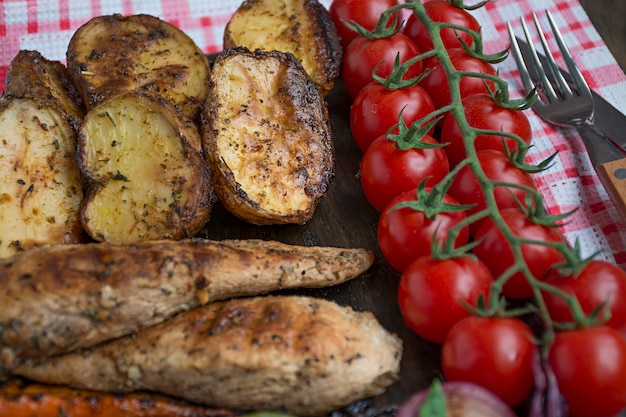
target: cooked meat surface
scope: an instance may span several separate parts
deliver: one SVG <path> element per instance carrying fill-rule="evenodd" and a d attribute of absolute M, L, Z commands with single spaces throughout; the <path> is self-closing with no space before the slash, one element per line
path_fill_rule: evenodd
<path fill-rule="evenodd" d="M 179 241 L 153 241 L 130 244 L 100 243 L 49 247 L 16 254 L 3 260 L 0 267 L 0 364 L 9 369 L 28 358 L 41 358 L 91 346 L 104 341 L 138 331 L 143 328 L 163 321 L 182 311 L 216 300 L 237 296 L 259 294 L 285 288 L 330 286 L 352 279 L 368 269 L 373 261 L 373 253 L 363 249 L 293 246 L 273 241 L 245 240 L 211 241 L 198 239 Z"/>
<path fill-rule="evenodd" d="M 39 381 L 105 391 L 124 392 L 148 389 L 203 404 L 234 409 L 283 411 L 299 416 L 323 415 L 359 399 L 379 394 L 397 379 L 402 348 L 400 339 L 380 326 L 371 313 L 359 313 L 326 300 L 293 296 L 265 296 L 214 303 L 183 313 L 164 323 L 144 330 L 135 336 L 122 338 L 83 352 L 72 353 L 47 360 L 36 366 L 21 366 L 14 372 Z"/>

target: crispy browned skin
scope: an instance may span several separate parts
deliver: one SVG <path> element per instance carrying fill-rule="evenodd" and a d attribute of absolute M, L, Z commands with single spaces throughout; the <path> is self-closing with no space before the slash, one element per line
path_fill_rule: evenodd
<path fill-rule="evenodd" d="M 311 218 L 317 205 L 326 192 L 335 172 L 335 158 L 329 119 L 325 102 L 296 59 L 292 55 L 280 52 L 253 52 L 241 47 L 223 52 L 217 59 L 213 67 L 209 97 L 203 115 L 202 134 L 208 160 L 213 174 L 216 194 L 223 205 L 236 216 L 254 224 L 304 223 Z"/>
<path fill-rule="evenodd" d="M 352 279 L 370 267 L 374 259 L 371 252 L 363 249 L 294 246 L 272 241 L 248 240 L 210 241 L 201 239 L 180 241 L 152 241 L 129 245 L 105 243 L 61 246 L 38 249 L 4 259 L 0 264 L 0 364 L 10 368 L 26 358 L 39 358 L 71 351 L 134 332 L 144 327 L 163 321 L 180 312 L 216 300 L 235 296 L 258 294 L 286 288 L 331 286 Z"/>
<path fill-rule="evenodd" d="M 81 170 L 87 181 L 87 186 L 81 214 L 84 228 L 96 241 L 131 242 L 159 239 L 180 239 L 193 236 L 205 225 L 210 215 L 214 197 L 209 168 L 203 155 L 200 134 L 197 126 L 182 115 L 165 99 L 140 90 L 118 95 L 89 111 L 79 132 L 78 141 L 78 159 Z"/>
<path fill-rule="evenodd" d="M 179 315 L 168 321 L 145 330 L 133 337 L 122 338 L 81 353 L 72 353 L 48 360 L 39 365 L 18 367 L 15 372 L 36 380 L 104 391 L 125 392 L 147 389 L 199 403 L 220 407 L 249 410 L 283 410 L 296 416 L 323 415 L 359 399 L 382 393 L 398 376 L 402 347 L 400 339 L 380 326 L 371 313 L 359 313 L 326 300 L 293 296 L 265 296 L 210 304 Z"/>
<path fill-rule="evenodd" d="M 77 30 L 70 41 L 67 52 L 67 66 L 84 99 L 88 109 L 123 92 L 138 88 L 142 88 L 163 96 L 181 109 L 186 116 L 195 117 L 205 100 L 210 69 L 207 58 L 190 37 L 174 26 L 153 16 L 141 14 L 128 16 L 112 15 L 93 18 Z"/>
<path fill-rule="evenodd" d="M 210 408 L 191 404 L 165 396 L 150 393 L 114 394 L 85 390 L 78 390 L 65 387 L 39 384 L 27 384 L 10 383 L 0 386 L 0 415 L 14 417 L 232 417 L 237 416 L 236 412 L 222 409 Z"/>
<path fill-rule="evenodd" d="M 23 97 L 30 98 L 59 110 L 67 119 L 74 130 L 78 130 L 85 112 L 83 104 L 77 89 L 73 83 L 65 66 L 59 62 L 46 59 L 37 51 L 20 50 L 13 60 L 8 70 L 3 94 L 7 97 Z"/>
<path fill-rule="evenodd" d="M 6 87 L 0 102 L 0 258 L 20 251 L 38 246 L 81 242 L 84 235 L 80 220 L 79 210 L 83 197 L 82 181 L 76 158 L 76 130 L 82 117 L 82 108 L 74 101 L 76 92 L 71 87 L 63 66 L 57 62 L 47 60 L 35 52 L 23 51 L 17 54 L 8 71 Z"/>
<path fill-rule="evenodd" d="M 301 63 L 323 96 L 327 95 L 333 87 L 335 79 L 339 76 L 342 54 L 342 50 L 336 29 L 329 13 L 317 0 L 245 0 L 231 18 L 224 31 L 224 49 L 243 45 L 251 50 L 259 49 L 267 51 L 276 50 L 292 53 Z"/>

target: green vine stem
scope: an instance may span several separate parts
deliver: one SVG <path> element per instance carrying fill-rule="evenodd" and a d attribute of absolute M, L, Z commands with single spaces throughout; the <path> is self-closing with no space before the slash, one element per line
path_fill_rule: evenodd
<path fill-rule="evenodd" d="M 462 248 L 467 253 L 459 253 L 459 249 L 454 247 L 454 241 L 463 227 L 488 217 L 493 221 L 510 245 L 515 261 L 502 275 L 496 278 L 486 308 L 492 311 L 502 309 L 502 288 L 505 282 L 516 273 L 521 273 L 532 287 L 536 303 L 535 309 L 545 326 L 543 338 L 544 342 L 549 341 L 553 338 L 555 326 L 549 314 L 542 295 L 544 291 L 556 294 L 564 298 L 570 307 L 575 318 L 575 325 L 583 326 L 589 323 L 592 318 L 585 318 L 581 308 L 576 299 L 534 277 L 523 255 L 522 245 L 548 245 L 557 248 L 564 256 L 567 265 L 581 265 L 579 253 L 566 242 L 543 242 L 520 238 L 514 234 L 502 217 L 498 208 L 494 191 L 496 187 L 513 187 L 517 185 L 493 181 L 488 178 L 479 162 L 474 142 L 479 134 L 493 134 L 514 139 L 520 143 L 518 153 L 509 156 L 512 162 L 520 168 L 533 172 L 537 172 L 547 168 L 554 157 L 550 157 L 538 165 L 528 165 L 523 161 L 528 148 L 518 136 L 507 133 L 476 129 L 469 125 L 461 102 L 460 83 L 464 77 L 477 77 L 494 83 L 496 89 L 490 94 L 502 106 L 520 109 L 529 108 L 536 96 L 535 91 L 521 99 L 509 100 L 508 84 L 499 77 L 485 74 L 459 71 L 454 67 L 443 43 L 440 33 L 441 28 L 451 28 L 468 32 L 468 30 L 444 23 L 434 22 L 427 14 L 420 0 L 407 0 L 407 4 L 401 4 L 390 9 L 388 13 L 394 13 L 406 8 L 411 10 L 417 18 L 421 20 L 429 34 L 433 44 L 433 50 L 428 54 L 438 60 L 447 77 L 451 96 L 451 103 L 424 118 L 424 122 L 451 112 L 463 134 L 467 157 L 459 166 L 453 168 L 448 175 L 431 191 L 438 195 L 447 190 L 454 178 L 462 167 L 468 166 L 477 178 L 483 192 L 486 208 L 470 216 L 464 221 L 451 230 L 444 244 L 433 244 L 433 255 L 438 257 L 471 256 L 467 251 L 480 242 L 474 242 Z M 473 49 L 468 52 L 482 60 L 496 60 L 505 58 L 508 50 L 492 55 L 483 55 L 481 33 L 470 31 L 475 41 Z M 537 191 L 524 187 L 531 197 L 534 212 L 547 213 L 543 205 L 543 198 Z M 450 0 L 453 4 L 464 8 L 480 6 L 464 6 L 462 0 Z M 464 44 L 466 50 L 471 49 Z"/>

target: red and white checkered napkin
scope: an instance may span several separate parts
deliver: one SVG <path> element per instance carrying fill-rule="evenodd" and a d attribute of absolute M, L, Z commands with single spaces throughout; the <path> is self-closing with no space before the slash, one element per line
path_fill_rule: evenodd
<path fill-rule="evenodd" d="M 203 51 L 211 53 L 221 50 L 224 26 L 241 1 L 237 0 L 101 0 L 82 1 L 60 0 L 0 0 L 0 86 L 4 81 L 9 63 L 20 49 L 39 50 L 46 58 L 64 61 L 66 48 L 73 33 L 80 25 L 95 16 L 114 13 L 129 14 L 145 13 L 157 16 L 179 27 L 191 36 Z M 626 267 L 626 227 L 599 181 L 576 132 L 571 129 L 558 129 L 541 121 L 532 111 L 527 111 L 533 130 L 534 145 L 529 156 L 538 161 L 559 150 L 555 164 L 548 170 L 535 176 L 551 213 L 566 212 L 580 206 L 578 211 L 562 229 L 571 242 L 578 238 L 585 255 L 591 254 L 600 249 L 608 249 L 600 256 Z M 486 52 L 493 52 L 504 49 L 508 44 L 506 22 L 511 20 L 516 31 L 520 31 L 519 18 L 523 17 L 530 21 L 531 12 L 551 11 L 591 87 L 622 111 L 626 113 L 626 103 L 619 99 L 626 96 L 626 77 L 610 53 L 577 0 L 499 0 L 473 12 L 482 26 Z M 513 59 L 509 58 L 499 66 L 501 76 L 508 81 L 513 95 L 521 95 L 517 72 Z M 327 7 L 332 0 L 322 0 Z M 545 19 L 544 14 L 539 13 L 540 19 Z"/>

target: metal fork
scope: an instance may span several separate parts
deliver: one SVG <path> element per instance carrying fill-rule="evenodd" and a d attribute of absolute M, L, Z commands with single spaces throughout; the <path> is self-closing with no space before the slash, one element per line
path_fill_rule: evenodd
<path fill-rule="evenodd" d="M 570 85 L 563 76 L 553 56 L 536 14 L 533 13 L 533 19 L 545 56 L 543 65 L 533 44 L 529 30 L 523 18 L 519 19 L 530 50 L 530 58 L 525 61 L 509 21 L 507 25 L 511 43 L 511 50 L 516 62 L 523 85 L 528 94 L 535 88 L 539 96 L 532 107 L 542 119 L 559 126 L 568 126 L 576 128 L 588 152 L 590 159 L 607 191 L 624 218 L 626 218 L 626 155 L 611 143 L 594 125 L 594 112 L 593 97 L 586 81 L 582 75 L 564 41 L 551 13 L 546 10 L 546 15 L 555 39 L 569 73 L 569 78 L 573 81 Z"/>

